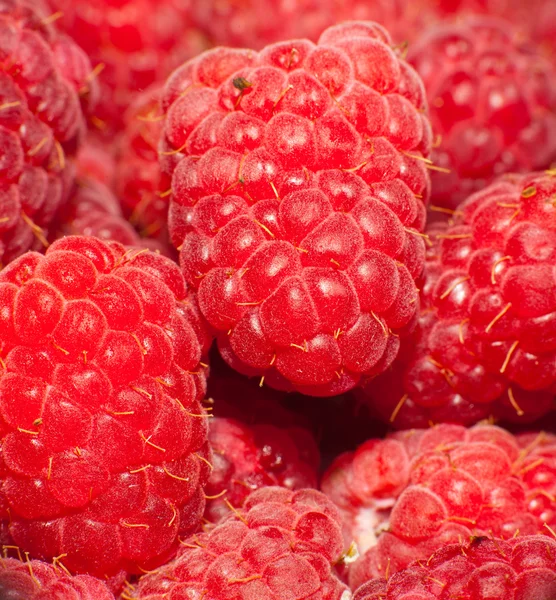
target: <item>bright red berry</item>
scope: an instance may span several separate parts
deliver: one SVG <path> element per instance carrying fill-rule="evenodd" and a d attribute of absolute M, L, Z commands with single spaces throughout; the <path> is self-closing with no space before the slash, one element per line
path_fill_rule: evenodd
<path fill-rule="evenodd" d="M 154 573 L 142 577 L 131 597 L 143 600 L 157 600 L 164 597 L 212 600 L 244 599 L 303 600 L 311 598 L 326 600 L 349 600 L 351 593 L 335 575 L 333 567 L 344 556 L 339 512 L 323 494 L 315 490 L 290 491 L 284 488 L 268 487 L 252 493 L 246 501 L 244 509 L 235 511 L 225 520 L 212 529 L 183 541 L 178 558 Z"/>
<path fill-rule="evenodd" d="M 437 551 L 426 561 L 419 561 L 388 579 L 374 580 L 364 585 L 355 593 L 354 600 L 441 600 L 451 598 L 466 600 L 486 599 L 493 600 L 551 600 L 556 597 L 556 540 L 543 536 L 526 535 L 507 540 L 495 537 L 472 537 L 470 541 L 449 545 Z"/>
<path fill-rule="evenodd" d="M 549 62 L 534 50 L 520 42 L 509 24 L 498 20 L 476 17 L 457 24 L 441 24 L 429 30 L 410 50 L 408 59 L 423 78 L 429 102 L 433 130 L 438 135 L 439 145 L 433 152 L 433 162 L 450 172 L 432 172 L 433 203 L 454 209 L 466 196 L 490 183 L 496 176 L 509 172 L 526 172 L 548 167 L 556 157 L 556 72 Z"/>
<path fill-rule="evenodd" d="M 204 508 L 203 487 L 208 477 L 210 452 L 207 441 L 207 420 L 200 403 L 205 392 L 204 369 L 200 363 L 204 341 L 194 330 L 201 328 L 194 297 L 188 293 L 178 267 L 171 260 L 147 250 L 78 236 L 56 240 L 43 255 L 27 252 L 0 272 L 0 425 L 1 455 L 0 468 L 2 519 L 6 520 L 15 543 L 23 550 L 42 558 L 64 557 L 64 564 L 71 570 L 105 576 L 122 570 L 134 571 L 164 562 L 177 546 L 178 537 L 196 528 Z"/>
<path fill-rule="evenodd" d="M 333 395 L 354 387 L 362 375 L 383 371 L 396 354 L 400 333 L 416 312 L 418 300 L 414 279 L 420 274 L 424 258 L 423 227 L 429 180 L 423 159 L 428 155 L 430 136 L 420 79 L 391 46 L 387 31 L 372 22 L 346 23 L 325 31 L 316 45 L 306 40 L 279 43 L 258 52 L 219 48 L 203 54 L 176 71 L 167 83 L 162 103 L 167 111 L 162 149 L 162 169 L 173 174 L 169 226 L 173 243 L 181 249 L 180 261 L 185 278 L 198 292 L 202 313 L 218 332 L 220 351 L 228 363 L 241 372 L 265 377 L 265 383 L 281 389 L 295 389 L 314 395 Z"/>

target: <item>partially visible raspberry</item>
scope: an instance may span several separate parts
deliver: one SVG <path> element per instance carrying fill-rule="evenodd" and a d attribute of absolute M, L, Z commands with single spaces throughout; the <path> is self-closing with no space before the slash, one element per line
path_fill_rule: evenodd
<path fill-rule="evenodd" d="M 0 271 L 0 518 L 7 521 L 15 544 L 32 555 L 47 559 L 63 556 L 64 565 L 73 571 L 109 576 L 123 570 L 133 573 L 165 562 L 177 548 L 179 536 L 197 529 L 205 505 L 203 488 L 208 478 L 210 457 L 207 420 L 200 403 L 205 391 L 205 377 L 201 357 L 208 344 L 198 331 L 203 329 L 194 296 L 188 292 L 178 267 L 171 260 L 145 249 L 129 248 L 90 237 L 67 237 L 53 242 L 44 256 L 30 251 Z"/>
<path fill-rule="evenodd" d="M 556 193 L 556 177 L 552 171 L 524 176 L 508 176 L 472 196 L 459 207 L 450 224 L 431 231 L 432 247 L 425 271 L 426 277 L 421 293 L 422 303 L 425 307 L 413 338 L 403 342 L 399 362 L 384 375 L 365 386 L 364 396 L 384 418 L 398 428 L 425 427 L 430 422 L 455 422 L 469 424 L 488 417 L 519 422 L 530 422 L 548 413 L 555 406 L 556 378 Z"/>
<path fill-rule="evenodd" d="M 543 536 L 525 535 L 508 540 L 492 537 L 473 537 L 470 542 L 449 545 L 437 551 L 426 561 L 419 561 L 388 579 L 370 581 L 357 590 L 353 600 L 442 600 L 446 599 L 471 600 L 485 599 L 493 600 L 553 600 L 556 596 L 556 540 Z"/>
<path fill-rule="evenodd" d="M 40 2 L 29 0 L 1 0 L 0 6 L 0 145 L 2 149 L 0 161 L 0 264 L 6 264 L 30 248 L 40 248 L 45 245 L 49 227 L 56 211 L 66 199 L 73 184 L 73 166 L 71 158 L 78 147 L 85 129 L 85 122 L 80 98 L 87 107 L 91 88 L 83 79 L 91 69 L 88 59 L 74 43 L 60 35 L 41 10 Z"/>
<path fill-rule="evenodd" d="M 424 559 L 441 547 L 472 535 L 494 535 L 505 538 L 515 535 L 549 534 L 555 513 L 540 509 L 535 503 L 543 493 L 551 501 L 554 484 L 553 459 L 541 457 L 543 434 L 537 436 L 537 441 L 521 452 L 516 438 L 503 429 L 489 425 L 481 425 L 468 429 L 461 426 L 445 424 L 426 430 L 410 430 L 393 434 L 385 440 L 370 440 L 353 453 L 340 456 L 323 477 L 322 488 L 343 512 L 347 540 L 354 539 L 363 556 L 350 568 L 349 583 L 355 588 L 371 578 L 382 578 L 405 568 L 415 560 Z"/>
<path fill-rule="evenodd" d="M 114 596 L 103 581 L 87 575 L 70 576 L 58 562 L 53 565 L 36 560 L 28 560 L 24 562 L 10 558 L 0 558 L 0 598 L 7 600 L 114 600 Z"/>
<path fill-rule="evenodd" d="M 85 142 L 81 147 L 77 155 L 77 175 L 80 177 L 89 177 L 96 180 L 109 187 L 112 188 L 116 177 L 116 172 L 117 166 L 115 153 L 113 147 L 108 144 L 99 136 L 94 136 L 89 132 Z"/>
<path fill-rule="evenodd" d="M 62 13 L 58 23 L 89 55 L 95 67 L 93 76 L 97 77 L 101 85 L 101 100 L 95 111 L 91 124 L 108 136 L 121 128 L 123 113 L 136 94 L 158 81 L 163 81 L 179 63 L 200 52 L 207 45 L 191 24 L 189 0 L 159 0 L 155 3 L 150 0 L 101 0 L 94 2 L 87 0 L 48 0 L 52 10 Z"/>
<path fill-rule="evenodd" d="M 187 598 L 209 600 L 245 599 L 302 600 L 350 600 L 351 594 L 334 574 L 333 565 L 343 557 L 343 547 L 340 516 L 332 503 L 317 490 L 303 490 L 292 492 L 283 488 L 269 487 L 253 492 L 246 501 L 244 509 L 234 511 L 230 517 L 208 532 L 195 536 L 184 541 L 178 557 L 155 573 L 143 576 L 130 598 L 145 600 L 158 600 L 162 598 Z"/>
<path fill-rule="evenodd" d="M 456 24 L 441 24 L 428 30 L 418 42 L 410 47 L 408 59 L 423 78 L 429 101 L 433 131 L 438 135 L 439 145 L 433 152 L 434 163 L 449 172 L 432 172 L 433 204 L 454 209 L 466 196 L 490 183 L 495 177 L 507 172 L 526 172 L 548 167 L 556 157 L 556 71 L 545 58 L 518 40 L 509 24 L 494 19 L 475 17 Z"/>
<path fill-rule="evenodd" d="M 415 283 L 424 263 L 423 227 L 429 190 L 425 157 L 429 154 L 430 133 L 422 87 L 416 73 L 400 58 L 385 29 L 371 22 L 351 22 L 325 30 L 317 45 L 303 39 L 268 46 L 259 53 L 218 47 L 181 66 L 167 82 L 162 103 L 167 112 L 161 154 L 163 171 L 173 175 L 169 225 L 172 242 L 181 249 L 180 262 L 187 282 L 198 291 L 201 311 L 218 333 L 219 348 L 225 360 L 239 372 L 260 377 L 270 386 L 320 396 L 337 395 L 355 386 L 363 374 L 373 375 L 384 370 L 396 355 L 399 338 L 419 307 Z"/>
<path fill-rule="evenodd" d="M 228 502 L 237 507 L 241 507 L 245 499 L 251 491 L 268 486 L 281 486 L 292 490 L 317 487 L 317 473 L 319 465 L 319 451 L 314 439 L 309 431 L 300 427 L 283 428 L 268 424 L 255 424 L 250 426 L 237 420 L 218 417 L 210 421 L 209 440 L 213 453 L 213 468 L 205 491 L 209 498 L 205 512 L 209 520 L 216 522 L 229 512 Z"/>

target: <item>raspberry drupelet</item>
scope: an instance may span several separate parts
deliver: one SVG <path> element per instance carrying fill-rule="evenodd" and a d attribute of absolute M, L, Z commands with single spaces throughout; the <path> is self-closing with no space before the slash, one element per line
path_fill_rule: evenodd
<path fill-rule="evenodd" d="M 48 12 L 41 10 L 41 3 L 28 0 L 1 0 L 0 5 L 0 62 L 2 66 L 0 77 L 0 145 L 2 149 L 0 173 L 0 265 L 6 264 L 27 250 L 45 246 L 50 225 L 55 213 L 68 196 L 73 182 L 73 166 L 71 157 L 76 153 L 85 129 L 85 118 L 83 112 L 94 100 L 94 82 L 87 81 L 91 71 L 89 60 L 76 44 L 60 35 L 48 18 Z"/>
<path fill-rule="evenodd" d="M 0 558 L 0 597 L 7 600 L 114 600 L 114 596 L 109 590 L 106 584 L 99 579 L 86 575 L 71 576 L 61 565 L 55 563 L 53 565 L 36 560 L 28 560 L 24 562 L 11 558 Z"/>
<path fill-rule="evenodd" d="M 349 579 L 354 588 L 372 578 L 382 578 L 405 568 L 415 560 L 423 560 L 447 543 L 454 543 L 474 535 L 493 535 L 504 538 L 519 535 L 549 534 L 554 525 L 554 511 L 546 506 L 554 503 L 554 437 L 540 431 L 521 440 L 502 429 L 492 425 L 479 425 L 469 429 L 460 426 L 444 424 L 427 430 L 409 430 L 392 434 L 385 440 L 370 440 L 353 452 L 339 456 L 323 477 L 322 488 L 342 511 L 346 541 L 355 540 L 362 557 L 350 568 Z"/>
<path fill-rule="evenodd" d="M 334 565 L 344 558 L 340 515 L 332 503 L 317 490 L 301 490 L 293 492 L 283 488 L 269 487 L 252 493 L 247 499 L 243 509 L 234 509 L 229 517 L 212 529 L 183 541 L 177 558 L 154 573 L 141 578 L 135 590 L 127 592 L 122 596 L 122 600 L 158 600 L 162 598 L 187 598 L 209 600 L 237 599 L 278 600 L 349 600 L 352 594 L 334 573 Z"/>
<path fill-rule="evenodd" d="M 449 545 L 437 551 L 427 560 L 419 561 L 388 579 L 370 581 L 357 590 L 353 600 L 442 600 L 452 598 L 460 600 L 476 600 L 480 598 L 491 600 L 551 600 L 556 597 L 556 540 L 544 536 L 524 535 L 508 540 L 492 537 L 473 537 L 470 541 Z"/>
<path fill-rule="evenodd" d="M 387 373 L 364 386 L 363 399 L 370 402 L 380 415 L 398 428 L 424 427 L 431 422 L 452 422 L 469 424 L 492 416 L 506 421 L 531 422 L 553 409 L 556 384 L 556 178 L 554 171 L 523 176 L 507 176 L 472 196 L 460 206 L 448 225 L 439 225 L 429 232 L 433 243 L 425 270 L 425 283 L 421 287 L 422 311 L 417 329 L 402 345 L 399 361 Z"/>
<path fill-rule="evenodd" d="M 423 79 L 430 106 L 431 122 L 439 144 L 433 152 L 433 160 L 443 171 L 432 172 L 433 205 L 454 209 L 465 197 L 492 182 L 494 178 L 508 172 L 526 172 L 546 168 L 556 159 L 556 70 L 535 48 L 520 41 L 509 23 L 486 17 L 473 17 L 456 24 L 440 24 L 430 29 L 410 48 L 408 59 Z"/>
<path fill-rule="evenodd" d="M 197 529 L 205 504 L 203 488 L 208 478 L 210 455 L 207 439 L 207 417 L 200 404 L 205 391 L 205 376 L 201 356 L 209 344 L 194 298 L 187 290 L 179 269 L 171 260 L 149 251 L 76 235 L 55 241 L 44 256 L 33 252 L 25 254 L 0 271 L 0 509 L 15 544 L 35 557 L 46 559 L 63 556 L 63 564 L 71 571 L 110 576 L 122 570 L 134 573 L 163 562 L 177 549 L 178 536 Z"/>
<path fill-rule="evenodd" d="M 272 387 L 328 397 L 355 387 L 362 374 L 381 373 L 396 355 L 400 335 L 418 310 L 418 295 L 415 282 L 423 267 L 425 203 L 429 195 L 428 160 L 430 132 L 422 86 L 417 76 L 391 46 L 388 32 L 371 22 L 352 22 L 327 29 L 316 45 L 304 39 L 271 45 L 260 52 L 218 48 L 203 54 L 176 70 L 167 83 L 162 102 L 167 114 L 160 152 L 163 171 L 173 174 L 169 218 L 170 238 L 181 251 L 180 264 L 188 284 L 198 290 L 200 309 L 217 332 L 220 351 L 227 362 L 239 372 L 263 378 Z"/>

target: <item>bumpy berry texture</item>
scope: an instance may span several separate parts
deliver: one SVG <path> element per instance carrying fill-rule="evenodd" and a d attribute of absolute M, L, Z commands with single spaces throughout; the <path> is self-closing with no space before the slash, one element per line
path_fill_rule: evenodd
<path fill-rule="evenodd" d="M 532 421 L 553 409 L 556 383 L 556 178 L 552 172 L 523 176 L 508 176 L 472 196 L 460 207 L 449 225 L 436 227 L 430 234 L 433 245 L 425 270 L 426 276 L 421 294 L 423 309 L 417 331 L 403 346 L 398 364 L 382 377 L 366 385 L 364 394 L 383 417 L 399 428 L 424 427 L 430 422 L 456 422 L 469 424 L 491 416 L 517 422 Z"/>
<path fill-rule="evenodd" d="M 101 100 L 95 110 L 91 125 L 108 136 L 123 127 L 122 115 L 136 94 L 158 81 L 163 81 L 175 66 L 204 49 L 205 44 L 201 36 L 191 27 L 189 0 L 161 0 L 153 4 L 152 0 L 101 0 L 97 3 L 86 0 L 48 0 L 53 12 L 60 12 L 59 26 L 76 40 L 91 58 L 101 87 Z"/>
<path fill-rule="evenodd" d="M 85 127 L 83 111 L 92 101 L 94 86 L 86 80 L 91 68 L 88 58 L 74 43 L 60 35 L 46 19 L 48 13 L 41 11 L 40 3 L 24 0 L 1 0 L 0 5 L 0 61 L 2 65 L 0 80 L 0 133 L 2 152 L 0 175 L 1 196 L 0 203 L 0 264 L 6 264 L 30 248 L 41 248 L 45 245 L 49 227 L 56 211 L 67 197 L 73 183 L 73 167 L 71 159 L 79 144 Z"/>
<path fill-rule="evenodd" d="M 335 395 L 355 386 L 363 374 L 381 372 L 396 355 L 400 333 L 417 311 L 418 299 L 414 279 L 421 273 L 424 257 L 423 229 L 428 186 L 425 158 L 429 152 L 430 132 L 421 82 L 391 46 L 387 32 L 369 21 L 339 25 L 324 32 L 317 45 L 305 40 L 280 43 L 257 52 L 219 48 L 203 54 L 174 72 L 167 84 L 162 104 L 167 111 L 162 149 L 163 171 L 173 173 L 169 225 L 172 242 L 181 249 L 180 262 L 187 282 L 198 291 L 201 311 L 218 333 L 219 347 L 226 361 L 243 374 L 265 376 L 265 382 L 273 387 L 316 395 Z"/>
<path fill-rule="evenodd" d="M 474 600 L 481 598 L 492 600 L 551 600 L 556 597 L 556 540 L 543 536 L 526 536 L 506 540 L 492 537 L 475 537 L 470 542 L 450 545 L 437 551 L 426 561 L 420 561 L 387 579 L 372 581 L 362 586 L 354 595 L 354 600 L 396 600 L 409 599 L 428 600 L 456 598 L 460 600 Z"/>
<path fill-rule="evenodd" d="M 7 521 L 15 544 L 35 557 L 50 559 L 64 554 L 64 565 L 74 571 L 106 576 L 124 570 L 133 572 L 167 558 L 175 549 L 178 537 L 196 528 L 204 508 L 203 487 L 208 477 L 210 454 L 207 439 L 207 419 L 200 404 L 205 390 L 204 367 L 199 361 L 208 341 L 201 336 L 202 322 L 177 266 L 172 261 L 150 251 L 78 236 L 55 240 L 44 256 L 33 252 L 25 254 L 0 271 L 0 437 L 1 441 L 0 494 L 1 518 Z"/>
<path fill-rule="evenodd" d="M 343 546 L 339 514 L 333 504 L 317 490 L 303 490 L 292 492 L 283 488 L 269 487 L 250 494 L 243 510 L 237 510 L 227 519 L 208 532 L 190 538 L 184 541 L 177 559 L 152 574 L 141 578 L 135 591 L 128 597 L 143 600 L 158 600 L 162 598 L 202 598 L 206 600 L 218 600 L 242 598 L 285 600 L 319 599 L 326 600 L 349 600 L 351 594 L 333 573 L 333 565 L 342 558 Z"/>
<path fill-rule="evenodd" d="M 455 25 L 442 24 L 430 29 L 410 50 L 408 59 L 423 78 L 429 102 L 433 130 L 438 137 L 439 145 L 433 152 L 433 162 L 449 172 L 432 172 L 433 204 L 454 209 L 467 195 L 489 184 L 495 177 L 508 172 L 526 172 L 548 167 L 556 157 L 556 72 L 549 62 L 535 51 L 519 42 L 509 24 L 498 20 L 476 17 Z"/>
<path fill-rule="evenodd" d="M 114 596 L 109 590 L 105 583 L 88 575 L 81 575 L 71 576 L 58 564 L 51 565 L 37 560 L 28 560 L 24 562 L 10 558 L 0 558 L 0 597 L 7 600 L 114 600 Z"/>
<path fill-rule="evenodd" d="M 268 424 L 254 424 L 250 426 L 235 419 L 217 418 L 210 421 L 209 440 L 213 453 L 213 468 L 205 491 L 208 497 L 205 515 L 209 520 L 216 522 L 229 512 L 228 503 L 240 508 L 249 492 L 266 486 L 281 486 L 292 490 L 317 487 L 319 460 L 319 451 L 314 439 L 309 431 L 300 427 L 283 428 Z"/>
<path fill-rule="evenodd" d="M 522 449 L 515 437 L 503 429 L 489 425 L 480 425 L 467 429 L 461 426 L 444 424 L 427 430 L 410 430 L 393 434 L 385 440 L 372 440 L 362 445 L 356 452 L 339 457 L 323 477 L 322 488 L 343 512 L 346 540 L 354 539 L 362 556 L 349 570 L 349 579 L 353 589 L 372 578 L 381 578 L 405 568 L 415 560 L 424 560 L 442 546 L 476 535 L 494 535 L 505 539 L 518 534 L 525 535 L 548 534 L 554 517 L 553 511 L 543 509 L 539 502 L 543 494 L 549 502 L 553 499 L 554 475 L 554 451 L 550 436 L 539 434 L 526 440 L 527 447 Z"/>

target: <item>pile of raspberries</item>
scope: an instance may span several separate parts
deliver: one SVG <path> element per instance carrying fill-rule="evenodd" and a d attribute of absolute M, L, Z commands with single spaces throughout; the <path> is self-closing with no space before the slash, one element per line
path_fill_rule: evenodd
<path fill-rule="evenodd" d="M 0 0 L 0 600 L 556 600 L 556 8 L 549 0 L 345 0 Z"/>

